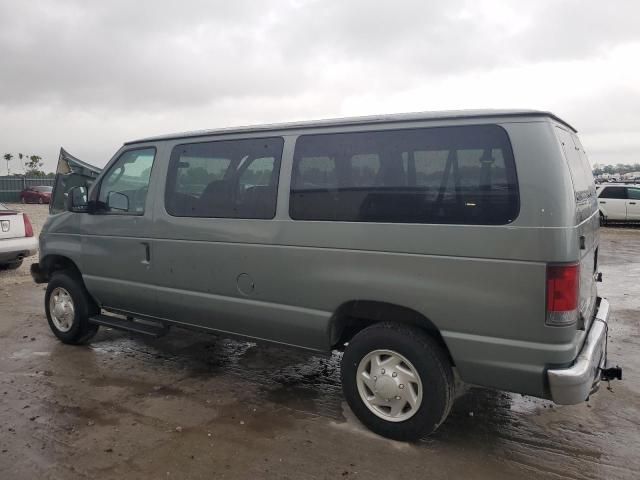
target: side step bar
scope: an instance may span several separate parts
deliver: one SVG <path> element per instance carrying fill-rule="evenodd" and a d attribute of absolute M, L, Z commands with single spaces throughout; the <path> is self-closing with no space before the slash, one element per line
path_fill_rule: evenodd
<path fill-rule="evenodd" d="M 163 336 L 168 332 L 169 328 L 170 327 L 158 324 L 142 323 L 134 320 L 130 320 L 113 316 L 99 314 L 89 318 L 89 322 L 95 324 L 112 328 L 150 336 L 157 338 Z"/>

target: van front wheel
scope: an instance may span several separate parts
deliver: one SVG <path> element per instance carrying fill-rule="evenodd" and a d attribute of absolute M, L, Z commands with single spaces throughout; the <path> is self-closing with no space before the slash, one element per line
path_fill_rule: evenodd
<path fill-rule="evenodd" d="M 416 440 L 433 432 L 446 419 L 454 399 L 454 380 L 450 362 L 445 352 L 434 340 L 421 330 L 410 326 L 382 322 L 362 330 L 349 343 L 342 358 L 341 373 L 344 394 L 349 405 L 359 420 L 374 432 L 393 439 L 407 441 Z"/>
<path fill-rule="evenodd" d="M 97 313 L 98 309 L 78 276 L 66 271 L 58 271 L 53 274 L 48 284 L 45 296 L 45 309 L 48 322 L 52 331 L 63 343 L 72 344 L 84 344 L 97 333 L 99 327 L 88 322 L 89 317 Z"/>

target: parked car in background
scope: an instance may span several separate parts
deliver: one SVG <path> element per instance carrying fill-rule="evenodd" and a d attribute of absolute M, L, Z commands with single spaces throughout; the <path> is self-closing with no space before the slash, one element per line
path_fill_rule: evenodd
<path fill-rule="evenodd" d="M 597 186 L 598 203 L 601 221 L 603 223 L 610 221 L 640 221 L 640 185 L 618 184 L 605 184 Z"/>
<path fill-rule="evenodd" d="M 51 199 L 52 187 L 50 186 L 32 186 L 23 190 L 20 195 L 22 203 L 30 203 L 49 204 Z"/>
<path fill-rule="evenodd" d="M 590 165 L 574 128 L 551 113 L 531 111 L 484 111 L 428 113 L 344 119 L 179 134 L 127 142 L 88 189 L 79 180 L 55 202 L 66 203 L 66 211 L 49 216 L 40 237 L 40 261 L 30 269 L 36 282 L 47 283 L 45 310 L 51 330 L 63 343 L 78 344 L 89 341 L 101 326 L 161 336 L 172 325 L 294 346 L 316 352 L 343 350 L 341 377 L 346 400 L 359 419 L 376 433 L 400 440 L 414 440 L 435 430 L 446 419 L 455 398 L 456 375 L 464 382 L 546 398 L 563 405 L 584 402 L 597 388 L 601 377 L 621 376 L 618 369 L 605 369 L 609 303 L 597 295 L 599 231 L 596 191 Z"/>
<path fill-rule="evenodd" d="M 31 223 L 27 215 L 21 212 L 11 210 L 3 204 L 0 204 L 0 269 L 17 269 L 22 263 L 24 258 L 36 254 L 38 246 Z"/>

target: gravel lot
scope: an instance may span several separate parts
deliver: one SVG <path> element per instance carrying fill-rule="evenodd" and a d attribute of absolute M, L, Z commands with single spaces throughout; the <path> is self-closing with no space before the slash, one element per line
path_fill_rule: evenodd
<path fill-rule="evenodd" d="M 377 437 L 360 426 L 343 402 L 339 384 L 339 357 L 311 357 L 291 351 L 223 339 L 176 329 L 162 339 L 146 339 L 103 328 L 89 347 L 63 346 L 50 334 L 43 311 L 43 286 L 31 283 L 28 261 L 16 272 L 0 272 L 0 479 L 33 479 L 248 478 L 318 479 L 322 478 L 413 479 L 505 478 L 640 479 L 640 336 L 637 317 L 640 304 L 640 229 L 631 228 L 604 228 L 602 234 L 600 261 L 605 278 L 600 291 L 610 299 L 614 311 L 610 329 L 609 357 L 624 367 L 625 380 L 603 388 L 585 404 L 561 407 L 541 400 L 474 387 L 459 398 L 449 419 L 434 436 L 416 444 L 405 444 Z M 45 205 L 15 206 L 29 214 L 37 231 L 48 213 Z"/>

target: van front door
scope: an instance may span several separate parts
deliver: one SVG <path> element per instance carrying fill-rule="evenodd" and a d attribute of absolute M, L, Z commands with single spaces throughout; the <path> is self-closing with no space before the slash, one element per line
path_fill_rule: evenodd
<path fill-rule="evenodd" d="M 90 195 L 93 203 L 91 214 L 82 215 L 82 271 L 84 281 L 89 291 L 102 306 L 133 313 L 156 315 L 156 298 L 153 280 L 152 244 L 149 235 L 152 225 L 152 210 L 153 186 L 150 181 L 155 155 L 155 148 L 146 147 L 127 150 L 121 153 L 104 174 Z"/>

